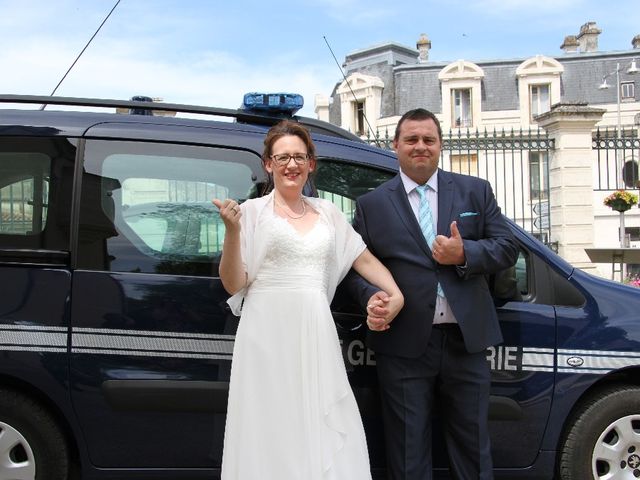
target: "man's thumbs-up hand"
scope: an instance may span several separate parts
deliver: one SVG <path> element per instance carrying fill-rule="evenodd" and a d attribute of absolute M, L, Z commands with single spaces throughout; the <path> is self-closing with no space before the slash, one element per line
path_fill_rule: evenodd
<path fill-rule="evenodd" d="M 464 247 L 462 238 L 458 229 L 457 224 L 454 220 L 450 226 L 451 236 L 447 237 L 443 235 L 437 235 L 432 246 L 433 258 L 439 263 L 443 265 L 464 265 L 465 261 Z"/>

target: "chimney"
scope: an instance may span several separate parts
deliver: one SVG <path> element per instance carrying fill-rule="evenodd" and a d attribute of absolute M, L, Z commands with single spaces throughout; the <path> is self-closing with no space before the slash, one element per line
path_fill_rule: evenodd
<path fill-rule="evenodd" d="M 580 45 L 575 35 L 569 35 L 567 36 L 566 36 L 563 43 L 560 47 L 566 53 L 568 53 L 577 52 Z"/>
<path fill-rule="evenodd" d="M 631 42 L 633 47 L 633 49 L 640 49 L 640 34 L 635 36 L 634 36 Z"/>
<path fill-rule="evenodd" d="M 422 33 L 416 44 L 416 48 L 417 48 L 419 52 L 419 56 L 418 61 L 420 63 L 427 63 L 429 56 L 429 51 L 431 48 L 431 42 L 426 34 Z"/>
<path fill-rule="evenodd" d="M 580 32 L 576 37 L 580 45 L 580 52 L 594 52 L 598 51 L 598 36 L 602 31 L 597 27 L 596 22 L 590 21 L 581 26 Z"/>

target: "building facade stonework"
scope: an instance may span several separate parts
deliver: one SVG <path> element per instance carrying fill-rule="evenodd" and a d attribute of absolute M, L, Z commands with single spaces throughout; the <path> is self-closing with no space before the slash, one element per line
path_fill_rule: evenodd
<path fill-rule="evenodd" d="M 403 113 L 414 108 L 425 108 L 437 114 L 444 132 L 453 135 L 474 134 L 540 129 L 555 136 L 555 149 L 547 156 L 528 151 L 523 155 L 538 167 L 545 162 L 546 201 L 551 212 L 551 222 L 559 223 L 548 240 L 559 245 L 559 251 L 584 268 L 590 268 L 584 257 L 583 246 L 614 247 L 619 244 L 619 215 L 602 205 L 602 201 L 614 188 L 640 189 L 638 177 L 640 151 L 636 148 L 640 123 L 640 74 L 635 73 L 640 63 L 640 35 L 631 36 L 630 48 L 605 52 L 598 50 L 598 38 L 602 31 L 592 21 L 584 23 L 576 35 L 567 35 L 560 46 L 560 54 L 552 56 L 535 54 L 529 57 L 515 59 L 435 61 L 429 60 L 432 41 L 424 32 L 418 39 L 414 48 L 391 42 L 359 50 L 346 56 L 344 66 L 346 80 L 338 82 L 329 96 L 316 95 L 316 112 L 318 116 L 366 138 L 393 136 L 397 122 Z M 634 138 L 636 143 L 620 142 L 603 168 L 603 151 L 589 150 L 590 138 L 601 132 L 610 137 Z M 554 105 L 582 105 L 602 113 L 589 115 L 590 122 L 566 121 L 566 109 L 560 109 L 551 122 L 548 114 Z M 515 192 L 512 201 L 532 204 L 540 201 L 540 195 L 512 188 L 519 183 L 528 184 L 534 174 L 523 167 L 516 174 L 528 176 L 524 182 L 516 178 L 501 187 Z M 640 209 L 627 212 L 625 226 L 631 245 L 640 247 Z M 571 192 L 579 190 L 580 208 L 570 202 Z M 571 218 L 579 228 L 563 228 L 562 218 Z M 599 272 L 610 277 L 611 265 L 599 265 Z M 591 179 L 586 205 L 584 180 L 589 174 Z M 615 177 L 616 183 L 602 184 L 603 174 Z M 581 146 L 563 148 L 569 138 Z M 570 179 L 580 177 L 580 187 L 572 186 Z M 484 159 L 470 158 L 480 166 Z M 589 129 L 576 134 L 575 128 Z M 584 118 L 586 110 L 577 116 Z M 577 168 L 580 174 L 572 176 Z"/>

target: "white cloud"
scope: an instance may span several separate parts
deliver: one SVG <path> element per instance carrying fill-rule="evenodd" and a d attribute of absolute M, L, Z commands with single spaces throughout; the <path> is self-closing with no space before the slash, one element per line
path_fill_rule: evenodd
<path fill-rule="evenodd" d="M 240 105 L 243 94 L 252 91 L 292 91 L 305 95 L 305 107 L 301 113 L 307 116 L 315 116 L 313 109 L 313 99 L 316 92 L 329 92 L 335 79 L 333 73 L 326 74 L 313 65 L 301 64 L 296 56 L 284 56 L 260 65 L 252 64 L 228 52 L 192 52 L 180 62 L 164 61 L 160 58 L 150 59 L 138 58 L 136 51 L 120 42 L 110 43 L 94 50 L 93 54 L 82 57 L 58 90 L 55 95 L 66 96 L 125 99 L 135 95 L 145 95 L 163 98 L 166 102 L 196 104 L 234 108 Z M 0 78 L 0 93 L 36 94 L 45 95 L 50 93 L 75 57 L 59 44 L 51 43 L 48 49 L 48 55 L 43 56 L 41 48 L 33 44 L 16 49 L 6 49 L 0 52 L 0 67 L 4 73 Z"/>
<path fill-rule="evenodd" d="M 150 31 L 148 25 L 139 32 L 129 26 L 125 33 L 116 29 L 117 23 L 113 23 L 111 32 L 104 28 L 84 53 L 55 94 L 61 96 L 126 99 L 134 95 L 161 97 L 168 102 L 237 108 L 240 104 L 244 93 L 252 91 L 289 91 L 304 94 L 306 104 L 301 114 L 314 117 L 313 102 L 315 93 L 329 93 L 335 82 L 335 71 L 318 67 L 313 61 L 295 50 L 296 45 L 289 46 L 287 53 L 253 61 L 225 49 L 211 49 L 206 32 L 198 32 L 194 38 L 182 38 L 166 25 L 157 32 Z M 0 52 L 0 93 L 49 95 L 113 4 L 113 1 L 101 2 L 100 14 L 94 13 L 96 19 L 83 35 L 69 25 L 53 22 L 55 7 L 43 5 L 43 10 L 38 15 L 29 16 L 31 10 L 20 4 L 0 0 L 0 9 L 10 13 L 1 17 L 0 26 L 11 26 L 12 31 L 0 31 L 0 39 L 4 45 Z M 67 2 L 65 8 L 71 8 L 78 2 Z M 184 19 L 178 22 L 183 29 L 188 21 Z M 58 26 L 51 31 L 48 26 Z"/>

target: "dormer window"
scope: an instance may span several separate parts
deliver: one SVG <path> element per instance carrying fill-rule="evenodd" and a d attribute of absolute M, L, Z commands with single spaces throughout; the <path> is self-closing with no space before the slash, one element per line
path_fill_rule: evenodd
<path fill-rule="evenodd" d="M 362 136 L 366 134 L 365 119 L 365 101 L 353 101 L 354 113 L 354 131 L 357 135 Z"/>
<path fill-rule="evenodd" d="M 518 90 L 520 101 L 520 112 L 521 122 L 525 125 L 534 125 L 536 116 L 549 111 L 552 105 L 561 101 L 560 77 L 565 68 L 557 60 L 540 54 L 521 63 L 516 70 L 516 74 L 518 81 Z"/>
<path fill-rule="evenodd" d="M 460 60 L 446 66 L 437 76 L 441 82 L 443 104 L 442 109 L 444 116 L 442 123 L 444 128 L 471 128 L 480 124 L 481 102 L 481 83 L 484 73 L 481 68 L 470 62 Z"/>
<path fill-rule="evenodd" d="M 621 90 L 620 93 L 620 97 L 622 101 L 635 101 L 635 85 L 633 81 L 629 82 L 621 82 L 620 86 Z"/>
<path fill-rule="evenodd" d="M 467 88 L 468 89 L 455 89 L 451 90 L 452 98 L 452 125 L 455 127 L 470 127 L 473 125 L 472 106 L 472 98 L 471 89 Z"/>
<path fill-rule="evenodd" d="M 530 103 L 531 121 L 537 115 L 544 113 L 549 111 L 551 106 L 550 97 L 550 92 L 551 86 L 548 82 L 544 84 L 540 84 L 530 85 Z"/>
<path fill-rule="evenodd" d="M 341 127 L 360 136 L 366 136 L 368 128 L 367 120 L 372 124 L 371 127 L 375 129 L 376 123 L 380 116 L 382 92 L 385 84 L 377 77 L 366 75 L 357 72 L 348 76 L 346 80 L 339 86 L 336 92 L 339 96 L 341 109 Z"/>

